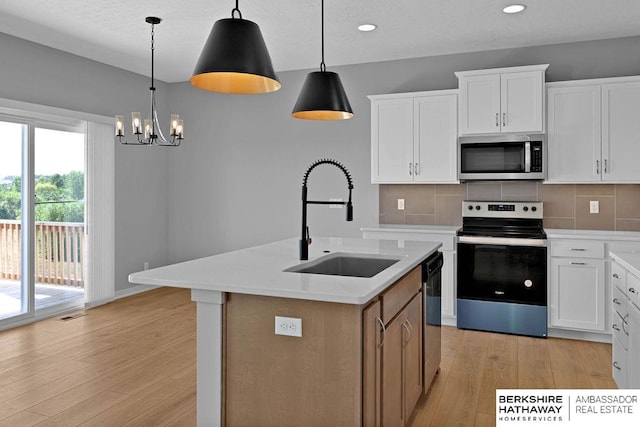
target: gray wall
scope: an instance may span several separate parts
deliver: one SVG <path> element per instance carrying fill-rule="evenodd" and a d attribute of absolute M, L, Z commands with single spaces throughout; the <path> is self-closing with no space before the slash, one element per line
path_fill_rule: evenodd
<path fill-rule="evenodd" d="M 140 111 L 144 117 L 149 114 L 149 78 L 0 33 L 0 97 L 38 104 L 113 117 L 117 112 L 128 117 L 131 111 Z M 117 145 L 115 157 L 116 168 L 115 205 L 116 234 L 115 238 L 116 290 L 121 290 L 131 286 L 126 278 L 130 272 L 142 270 L 144 261 L 149 261 L 152 267 L 168 263 L 168 249 L 167 236 L 168 218 L 167 188 L 168 152 L 158 147 L 126 147 Z M 168 123 L 170 113 L 166 109 L 167 84 L 158 82 L 158 94 L 159 114 Z M 140 61 L 151 61 L 145 57 Z"/>
<path fill-rule="evenodd" d="M 309 164 L 320 157 L 332 157 L 344 163 L 353 174 L 355 219 L 351 224 L 343 221 L 343 211 L 317 206 L 309 207 L 311 236 L 330 235 L 358 236 L 360 227 L 378 224 L 378 186 L 370 184 L 370 110 L 367 95 L 372 94 L 455 88 L 457 84 L 453 71 L 508 66 L 550 63 L 546 79 L 552 81 L 640 74 L 640 37 L 455 55 L 339 67 L 328 66 L 330 70 L 339 72 L 356 114 L 354 119 L 342 122 L 309 122 L 290 118 L 290 112 L 308 70 L 279 73 L 284 87 L 276 93 L 252 96 L 236 96 L 207 93 L 192 88 L 188 83 L 166 84 L 158 82 L 159 115 L 163 118 L 174 111 L 185 119 L 187 141 L 178 149 L 116 146 L 116 290 L 128 288 L 127 274 L 141 269 L 145 260 L 154 266 L 231 250 L 283 238 L 298 236 L 300 220 L 300 187 L 303 174 Z M 127 115 L 133 110 L 148 112 L 148 78 L 9 36 L 0 33 L 0 97 L 109 116 L 119 113 Z M 346 197 L 346 184 L 338 169 L 323 165 L 310 176 L 310 196 L 314 198 Z"/>
<path fill-rule="evenodd" d="M 188 83 L 170 84 L 171 108 L 184 116 L 188 124 L 186 145 L 169 158 L 170 187 L 169 220 L 170 258 L 172 262 L 213 254 L 284 238 L 300 236 L 300 187 L 303 174 L 310 162 L 322 157 L 332 157 L 344 163 L 353 174 L 355 219 L 351 224 L 344 221 L 342 211 L 312 205 L 309 210 L 311 236 L 330 235 L 359 236 L 361 227 L 378 224 L 378 186 L 370 184 L 370 106 L 366 95 L 457 88 L 454 71 L 548 63 L 547 80 L 553 81 L 634 75 L 640 74 L 640 37 L 629 38 L 452 55 L 338 67 L 328 67 L 340 75 L 355 113 L 355 118 L 341 122 L 310 122 L 291 118 L 290 113 L 308 70 L 278 73 L 283 87 L 276 93 L 250 96 L 237 96 L 208 93 L 193 89 Z M 309 184 L 311 197 L 346 197 L 346 185 L 339 171 L 331 166 L 321 166 L 312 173 Z"/>

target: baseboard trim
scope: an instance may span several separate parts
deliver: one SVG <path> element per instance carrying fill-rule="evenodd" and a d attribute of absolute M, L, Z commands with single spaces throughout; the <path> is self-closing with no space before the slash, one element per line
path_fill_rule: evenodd
<path fill-rule="evenodd" d="M 114 300 L 115 300 L 127 297 L 159 288 L 159 286 L 149 285 L 139 285 L 131 287 L 125 289 L 119 290 L 115 292 Z"/>

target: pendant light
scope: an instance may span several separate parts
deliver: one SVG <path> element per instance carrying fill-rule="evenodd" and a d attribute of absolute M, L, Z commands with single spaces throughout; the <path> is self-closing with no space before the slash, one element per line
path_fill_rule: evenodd
<path fill-rule="evenodd" d="M 223 19 L 216 21 L 201 53 L 190 82 L 196 88 L 215 92 L 235 94 L 251 94 L 272 92 L 280 89 L 281 85 L 273 69 L 270 56 L 258 25 L 251 21 L 243 19 L 236 0 L 235 7 L 232 11 L 231 18 Z"/>
<path fill-rule="evenodd" d="M 307 76 L 292 113 L 293 117 L 301 119 L 314 120 L 338 120 L 349 119 L 353 117 L 353 112 L 345 92 L 338 74 L 333 72 L 326 71 L 326 66 L 324 60 L 324 0 L 321 0 L 321 12 L 322 60 L 320 66 L 320 71 L 311 72 Z"/>
<path fill-rule="evenodd" d="M 144 120 L 144 127 L 140 116 L 140 112 L 134 112 L 131 114 L 132 126 L 132 135 L 136 138 L 130 142 L 125 139 L 124 122 L 124 115 L 115 115 L 115 135 L 120 143 L 124 145 L 130 145 L 147 146 L 154 145 L 170 147 L 176 147 L 180 145 L 184 138 L 184 124 L 177 114 L 172 114 L 170 117 L 169 139 L 165 138 L 162 132 L 157 115 L 157 111 L 155 93 L 156 90 L 155 85 L 154 68 L 155 34 L 154 27 L 160 23 L 163 19 L 156 17 L 146 17 L 145 22 L 151 24 L 151 84 L 150 89 L 150 114 L 149 118 Z"/>

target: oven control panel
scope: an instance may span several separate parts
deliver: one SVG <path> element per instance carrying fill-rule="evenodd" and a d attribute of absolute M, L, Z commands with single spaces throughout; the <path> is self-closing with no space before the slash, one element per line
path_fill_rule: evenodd
<path fill-rule="evenodd" d="M 511 202 L 501 201 L 497 202 L 485 201 L 463 201 L 462 206 L 462 217 L 469 217 L 505 218 L 518 218 L 543 219 L 543 202 Z"/>

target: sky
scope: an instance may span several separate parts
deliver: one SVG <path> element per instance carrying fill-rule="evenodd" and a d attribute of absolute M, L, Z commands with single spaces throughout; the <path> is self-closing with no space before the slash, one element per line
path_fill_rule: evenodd
<path fill-rule="evenodd" d="M 65 174 L 71 171 L 84 171 L 84 134 L 39 128 L 35 129 L 35 175 L 42 175 Z M 21 172 L 21 157 L 22 125 L 14 123 L 0 121 L 0 181 L 8 176 L 19 176 Z"/>

